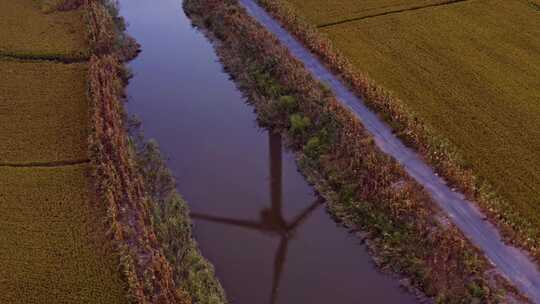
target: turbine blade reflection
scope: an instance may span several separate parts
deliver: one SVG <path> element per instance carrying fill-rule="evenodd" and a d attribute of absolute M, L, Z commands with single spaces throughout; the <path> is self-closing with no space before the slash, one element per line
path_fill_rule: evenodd
<path fill-rule="evenodd" d="M 324 203 L 323 199 L 319 197 L 316 201 L 306 208 L 292 220 L 288 225 L 283 216 L 283 185 L 282 155 L 283 151 L 282 146 L 282 139 L 280 134 L 269 131 L 269 159 L 270 181 L 270 189 L 271 208 L 264 208 L 260 213 L 262 218 L 258 221 L 241 220 L 192 212 L 191 217 L 195 219 L 207 221 L 227 225 L 231 225 L 273 234 L 282 237 L 275 257 L 274 264 L 270 303 L 273 304 L 277 303 L 279 288 L 287 255 L 288 243 L 293 231 L 303 223 L 318 207 Z"/>
<path fill-rule="evenodd" d="M 324 203 L 323 199 L 319 197 L 314 203 L 307 208 L 294 219 L 290 225 L 288 225 L 287 229 L 289 230 L 293 230 L 295 229 L 307 219 L 311 213 L 315 211 L 318 207 Z"/>
<path fill-rule="evenodd" d="M 193 212 L 190 215 L 192 218 L 206 221 L 218 223 L 227 225 L 231 225 L 245 228 L 252 229 L 265 232 L 270 230 L 262 224 L 256 221 L 242 220 L 232 219 L 223 217 L 207 215 Z"/>
<path fill-rule="evenodd" d="M 288 246 L 288 241 L 289 241 L 287 237 L 282 237 L 278 250 L 276 254 L 274 265 L 274 270 L 272 287 L 272 291 L 271 295 L 270 304 L 276 304 L 277 300 L 279 288 L 280 283 L 286 258 Z"/>

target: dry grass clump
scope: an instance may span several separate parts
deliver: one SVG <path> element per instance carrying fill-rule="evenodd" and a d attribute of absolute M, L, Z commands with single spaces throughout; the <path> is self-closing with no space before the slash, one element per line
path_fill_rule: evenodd
<path fill-rule="evenodd" d="M 121 60 L 126 61 L 132 59 L 138 54 L 140 46 L 134 39 L 125 33 L 125 22 L 123 18 L 118 15 L 118 10 L 114 3 L 109 3 L 109 1 L 104 1 L 109 4 L 106 6 L 98 1 L 93 1 L 85 0 L 85 6 L 88 23 L 88 37 L 93 54 L 98 55 L 109 55 L 113 54 Z"/>
<path fill-rule="evenodd" d="M 104 208 L 92 204 L 94 200 L 86 176 L 88 172 L 88 165 L 78 165 L 59 168 L 0 168 L 0 205 L 2 209 L 0 220 L 0 259 L 2 263 L 0 270 L 0 303 L 66 304 L 77 303 L 115 304 L 126 303 L 123 291 L 125 287 L 122 281 L 112 254 L 107 248 L 102 220 Z"/>
<path fill-rule="evenodd" d="M 529 250 L 536 258 L 540 259 L 540 211 L 537 204 L 540 183 L 538 151 L 540 144 L 538 135 L 540 111 L 538 104 L 540 81 L 535 75 L 540 73 L 538 54 L 540 48 L 538 11 L 534 1 L 473 1 L 363 20 L 324 28 L 326 35 L 304 20 L 306 12 L 291 8 L 290 0 L 278 1 L 259 0 L 334 71 L 340 73 L 354 91 L 363 96 L 368 104 L 381 114 L 404 140 L 419 151 L 443 175 L 471 199 L 476 201 L 501 230 L 508 240 Z M 381 84 L 395 93 L 390 93 L 376 83 Z"/>
<path fill-rule="evenodd" d="M 89 57 L 88 44 L 86 38 L 86 30 L 84 22 L 84 14 L 82 10 L 78 10 L 66 12 L 58 12 L 54 11 L 45 13 L 40 4 L 32 0 L 0 0 L 0 55 L 34 59 L 53 59 L 69 61 L 79 61 Z"/>
<path fill-rule="evenodd" d="M 58 64 L 46 62 L 26 62 L 10 60 L 12 61 L 0 61 L 0 118 L 2 125 L 0 132 L 0 140 L 3 144 L 0 150 L 0 163 L 51 162 L 81 160 L 87 159 L 88 115 L 88 104 L 86 94 L 86 84 L 87 64 Z"/>

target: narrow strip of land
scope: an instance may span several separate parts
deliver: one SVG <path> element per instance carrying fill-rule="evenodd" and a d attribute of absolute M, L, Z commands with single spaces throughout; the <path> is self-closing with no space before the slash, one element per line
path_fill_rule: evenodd
<path fill-rule="evenodd" d="M 377 146 L 385 153 L 394 158 L 401 164 L 408 174 L 424 187 L 441 209 L 446 212 L 455 225 L 477 246 L 483 251 L 488 259 L 495 265 L 496 269 L 522 292 L 535 302 L 540 304 L 540 272 L 527 254 L 515 248 L 504 243 L 497 229 L 492 225 L 472 202 L 466 200 L 463 194 L 455 192 L 421 158 L 418 154 L 403 144 L 393 133 L 390 127 L 385 124 L 376 114 L 367 108 L 363 101 L 354 94 L 311 53 L 264 10 L 252 0 L 240 0 L 239 2 L 246 8 L 249 14 L 276 36 L 281 43 L 310 71 L 315 78 L 327 84 L 341 103 L 348 107 L 358 118 L 373 137 Z"/>
<path fill-rule="evenodd" d="M 393 10 L 380 13 L 374 14 L 353 18 L 346 19 L 334 22 L 326 23 L 316 26 L 319 28 L 323 28 L 342 24 L 357 21 L 378 17 L 383 16 L 401 13 L 409 11 L 413 11 L 430 8 L 434 7 L 450 5 L 455 4 L 462 2 L 466 2 L 471 0 L 449 0 L 444 2 L 425 5 L 415 6 L 407 8 L 397 10 Z"/>

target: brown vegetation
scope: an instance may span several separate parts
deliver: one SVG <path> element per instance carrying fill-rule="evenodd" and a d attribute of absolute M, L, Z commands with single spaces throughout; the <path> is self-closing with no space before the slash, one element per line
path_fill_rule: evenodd
<path fill-rule="evenodd" d="M 189 297 L 175 287 L 171 267 L 162 252 L 156 236 L 152 228 L 149 201 L 144 189 L 143 179 L 135 167 L 135 162 L 128 141 L 128 136 L 124 125 L 125 117 L 122 102 L 124 87 L 124 69 L 118 57 L 119 38 L 112 18 L 102 4 L 96 1 L 88 1 L 85 7 L 88 11 L 91 46 L 96 54 L 91 57 L 89 65 L 89 90 L 92 131 L 89 140 L 89 147 L 93 179 L 95 183 L 95 189 L 101 202 L 107 206 L 109 232 L 120 255 L 122 269 L 129 287 L 129 297 L 132 302 L 139 303 L 191 303 Z"/>
<path fill-rule="evenodd" d="M 123 125 L 124 117 L 121 98 L 123 90 L 121 75 L 122 66 L 117 59 L 110 55 L 99 57 L 95 56 L 91 57 L 89 74 L 93 129 L 90 139 L 90 156 L 97 193 L 102 203 L 106 205 L 108 210 L 109 232 L 121 256 L 121 264 L 129 286 L 131 300 L 137 303 L 191 303 L 179 290 L 175 290 L 171 268 L 160 249 L 150 221 L 149 202 L 144 191 L 143 179 L 137 172 L 130 150 L 125 129 Z"/>

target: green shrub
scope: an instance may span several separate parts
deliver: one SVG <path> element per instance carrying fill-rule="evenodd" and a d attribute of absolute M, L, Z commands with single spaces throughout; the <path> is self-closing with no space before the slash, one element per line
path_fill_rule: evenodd
<path fill-rule="evenodd" d="M 474 282 L 472 282 L 468 284 L 468 289 L 472 297 L 479 299 L 483 299 L 485 296 L 485 292 L 484 288 L 480 286 Z"/>
<path fill-rule="evenodd" d="M 311 125 L 311 121 L 309 118 L 296 113 L 290 116 L 290 131 L 293 136 L 297 139 L 302 140 L 306 135 L 308 130 Z"/>
<path fill-rule="evenodd" d="M 298 105 L 297 101 L 295 97 L 288 95 L 284 95 L 286 96 L 282 96 L 279 98 L 277 103 L 278 109 L 281 113 L 285 113 L 290 114 L 296 112 L 298 109 Z"/>
<path fill-rule="evenodd" d="M 309 139 L 307 143 L 304 147 L 304 152 L 309 158 L 313 160 L 317 160 L 320 154 L 321 150 L 321 142 L 319 138 L 320 137 L 314 136 Z"/>
<path fill-rule="evenodd" d="M 252 72 L 255 82 L 258 92 L 265 96 L 269 98 L 279 98 L 280 95 L 282 95 L 283 89 L 273 78 L 268 72 L 256 71 Z"/>

